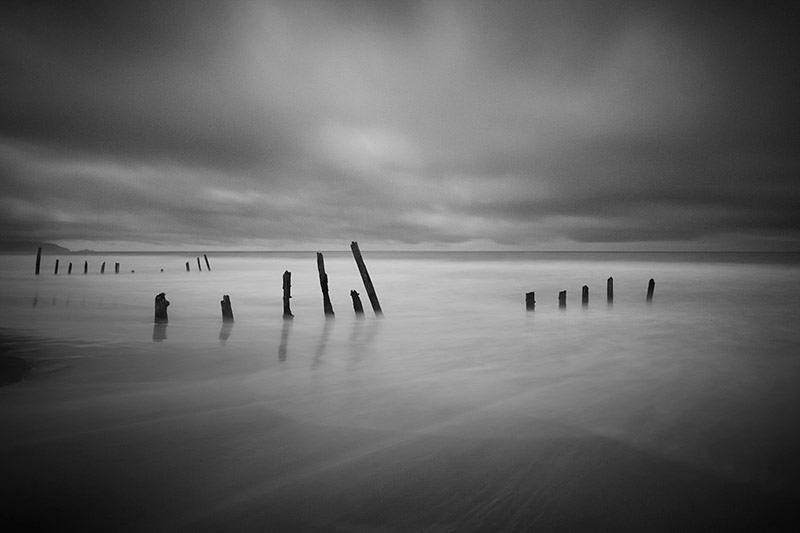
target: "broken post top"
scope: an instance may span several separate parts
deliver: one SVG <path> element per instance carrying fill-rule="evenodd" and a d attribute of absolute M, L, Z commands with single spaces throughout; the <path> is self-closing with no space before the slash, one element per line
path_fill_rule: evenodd
<path fill-rule="evenodd" d="M 170 302 L 166 300 L 165 293 L 162 292 L 156 295 L 154 305 L 155 303 L 155 323 L 164 323 L 168 322 L 167 308 L 170 304 Z"/>

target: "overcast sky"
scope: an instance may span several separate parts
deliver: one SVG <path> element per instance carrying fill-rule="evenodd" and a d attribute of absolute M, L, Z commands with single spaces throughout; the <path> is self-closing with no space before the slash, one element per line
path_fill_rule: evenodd
<path fill-rule="evenodd" d="M 316 2 L 3 2 L 0 11 L 0 227 L 5 240 L 42 240 L 95 249 L 345 249 L 352 239 L 371 249 L 407 248 L 609 250 L 634 249 L 800 249 L 800 53 L 797 10 L 771 2 L 725 3 L 687 2 L 379 2 L 369 0 Z"/>

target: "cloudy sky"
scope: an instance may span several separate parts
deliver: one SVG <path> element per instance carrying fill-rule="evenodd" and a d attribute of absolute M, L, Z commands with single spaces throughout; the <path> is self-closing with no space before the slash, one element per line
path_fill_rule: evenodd
<path fill-rule="evenodd" d="M 800 80 L 797 11 L 773 2 L 723 3 L 685 2 L 401 2 L 397 1 L 259 2 L 139 2 L 3 2 L 0 11 L 0 225 L 4 240 L 42 240 L 95 249 L 345 249 L 352 239 L 371 249 L 501 249 L 560 250 L 689 249 L 800 249 Z"/>

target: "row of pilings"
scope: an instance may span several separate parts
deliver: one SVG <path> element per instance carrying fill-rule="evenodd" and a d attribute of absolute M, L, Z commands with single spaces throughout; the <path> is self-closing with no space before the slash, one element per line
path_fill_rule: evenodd
<path fill-rule="evenodd" d="M 35 268 L 35 275 L 40 275 L 41 269 L 41 264 L 42 248 L 39 246 L 37 253 Z M 54 275 L 59 275 L 60 258 L 55 260 Z M 210 263 L 207 254 L 203 254 L 207 271 L 211 271 Z M 84 262 L 83 274 L 89 274 L 89 264 L 87 259 Z M 115 274 L 119 274 L 121 263 L 115 261 L 114 268 Z M 105 274 L 106 266 L 105 260 L 101 265 L 100 270 L 100 274 Z M 72 274 L 73 267 L 73 263 L 69 261 L 67 272 L 67 274 Z M 196 257 L 198 271 L 202 271 L 200 256 Z M 185 264 L 186 271 L 190 272 L 190 263 L 188 260 Z M 163 273 L 163 268 L 161 270 Z"/>
<path fill-rule="evenodd" d="M 613 305 L 614 301 L 614 290 L 613 277 L 609 277 L 607 281 L 606 294 L 607 305 Z M 525 293 L 526 310 L 533 311 L 536 303 L 535 298 L 535 291 Z M 655 281 L 651 278 L 648 283 L 648 285 L 645 299 L 648 304 L 652 304 L 655 286 Z M 589 303 L 589 287 L 583 284 L 581 300 L 582 307 L 588 307 Z M 567 290 L 563 290 L 558 293 L 558 303 L 560 309 L 566 309 Z"/>

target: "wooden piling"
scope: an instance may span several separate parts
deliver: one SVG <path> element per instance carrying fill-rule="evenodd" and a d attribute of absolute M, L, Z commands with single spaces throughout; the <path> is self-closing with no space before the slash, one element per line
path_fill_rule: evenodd
<path fill-rule="evenodd" d="M 354 311 L 357 316 L 364 316 L 364 311 L 363 306 L 358 292 L 354 290 L 351 290 L 350 293 L 353 303 Z"/>
<path fill-rule="evenodd" d="M 71 261 L 68 266 L 68 275 L 71 275 L 73 264 Z"/>
<path fill-rule="evenodd" d="M 100 273 L 103 274 L 104 274 L 106 262 L 103 262 L 101 266 L 101 270 Z"/>
<path fill-rule="evenodd" d="M 155 306 L 155 314 L 154 319 L 155 323 L 167 323 L 168 321 L 167 308 L 170 304 L 170 302 L 166 300 L 165 293 L 162 292 L 156 295 L 154 304 Z"/>
<path fill-rule="evenodd" d="M 535 306 L 535 293 L 533 292 L 529 292 L 527 293 L 526 294 L 526 310 L 530 310 L 528 311 L 534 310 Z"/>
<path fill-rule="evenodd" d="M 84 267 L 84 275 L 87 275 L 88 273 L 88 260 L 85 260 Z"/>
<path fill-rule="evenodd" d="M 357 241 L 351 241 L 351 249 L 355 259 L 371 304 L 376 315 L 381 316 L 383 315 L 382 310 L 373 285 L 360 251 Z"/>
<path fill-rule="evenodd" d="M 207 255 L 208 254 L 203 254 L 205 262 L 207 266 L 207 270 L 209 271 L 211 270 L 210 267 L 209 261 Z"/>
<path fill-rule="evenodd" d="M 285 271 L 283 275 L 283 319 L 293 319 L 294 315 L 292 313 L 290 308 L 291 290 L 291 272 Z"/>
<path fill-rule="evenodd" d="M 647 303 L 651 303 L 653 299 L 653 295 L 654 291 L 655 283 L 654 279 L 651 278 L 649 281 L 648 286 L 646 300 Z"/>
<path fill-rule="evenodd" d="M 609 277 L 607 281 L 607 304 L 609 305 L 613 305 L 614 300 L 613 277 Z"/>
<path fill-rule="evenodd" d="M 196 258 L 198 267 L 198 271 L 202 271 L 200 260 L 200 258 L 198 257 Z"/>
<path fill-rule="evenodd" d="M 186 268 L 186 271 L 189 272 L 190 270 L 190 266 L 188 260 L 185 264 Z"/>
<path fill-rule="evenodd" d="M 316 256 L 321 289 L 323 297 L 324 312 L 326 316 L 333 317 L 335 315 L 329 295 L 328 281 L 328 277 L 325 270 L 323 254 L 318 252 Z"/>
<path fill-rule="evenodd" d="M 584 307 L 588 307 L 589 299 L 589 287 L 585 285 L 582 288 L 582 306 Z"/>
<path fill-rule="evenodd" d="M 234 319 L 229 295 L 223 295 L 223 298 L 220 303 L 222 312 L 223 322 L 226 323 L 230 323 L 234 322 Z"/>
<path fill-rule="evenodd" d="M 59 264 L 59 259 L 56 259 L 54 271 L 55 276 L 56 275 L 58 274 Z"/>
<path fill-rule="evenodd" d="M 561 309 L 565 309 L 566 307 L 566 290 L 562 291 L 560 291 L 558 296 L 559 308 Z"/>
<path fill-rule="evenodd" d="M 121 263 L 117 262 L 115 264 L 115 274 L 119 274 L 120 268 L 120 264 Z"/>
<path fill-rule="evenodd" d="M 36 259 L 35 268 L 35 275 L 40 275 L 41 256 L 42 252 L 42 248 L 38 247 L 37 255 Z"/>

